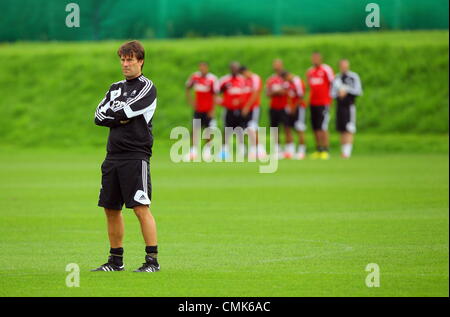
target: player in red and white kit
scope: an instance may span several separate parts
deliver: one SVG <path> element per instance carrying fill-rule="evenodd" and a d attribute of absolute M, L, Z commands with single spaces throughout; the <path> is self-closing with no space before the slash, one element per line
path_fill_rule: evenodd
<path fill-rule="evenodd" d="M 305 84 L 300 77 L 286 71 L 285 70 L 282 74 L 283 79 L 289 84 L 287 93 L 288 97 L 287 116 L 287 123 L 286 136 L 287 144 L 285 154 L 284 152 L 285 158 L 295 158 L 301 160 L 305 158 L 306 152 L 305 134 L 306 126 L 305 118 L 306 116 L 306 104 L 303 98 L 305 93 Z M 298 133 L 299 143 L 297 153 L 295 153 L 295 147 L 291 129 L 295 129 Z"/>
<path fill-rule="evenodd" d="M 286 108 L 288 104 L 288 97 L 287 93 L 288 91 L 289 85 L 281 76 L 284 70 L 283 63 L 281 59 L 275 59 L 272 66 L 275 73 L 267 79 L 266 84 L 266 94 L 270 99 L 270 108 L 269 112 L 270 120 L 270 127 L 275 127 L 279 128 L 281 124 L 285 127 L 285 133 L 287 128 L 287 124 L 288 116 L 287 118 Z M 284 158 L 284 154 L 280 145 L 279 144 L 280 137 L 278 133 L 278 139 L 272 141 L 277 143 L 277 154 L 279 159 Z"/>
<path fill-rule="evenodd" d="M 312 158 L 329 159 L 329 140 L 328 127 L 330 116 L 329 109 L 332 99 L 330 94 L 332 83 L 334 79 L 334 72 L 330 66 L 322 63 L 322 57 L 320 53 L 314 52 L 311 57 L 313 66 L 307 71 L 307 79 L 310 91 L 310 99 L 311 119 L 316 141 L 317 151 L 313 153 Z"/>
<path fill-rule="evenodd" d="M 258 137 L 257 132 L 259 124 L 261 95 L 262 87 L 261 77 L 254 73 L 244 66 L 240 66 L 240 73 L 245 77 L 244 100 L 244 104 L 241 113 L 241 120 L 242 120 L 244 129 L 247 129 L 249 137 L 250 145 L 249 158 L 265 157 L 265 148 L 262 144 L 258 144 Z"/>
<path fill-rule="evenodd" d="M 224 128 L 227 127 L 235 128 L 240 127 L 244 129 L 243 121 L 241 115 L 241 111 L 244 105 L 245 99 L 245 78 L 240 73 L 240 65 L 237 61 L 230 63 L 230 73 L 220 78 L 218 86 L 218 92 L 223 94 L 220 104 L 225 108 L 223 115 Z M 229 154 L 229 135 L 224 132 L 224 142 L 221 154 L 221 159 L 226 159 Z M 237 133 L 238 143 L 238 152 L 243 154 L 245 150 L 244 139 L 243 133 Z"/>
<path fill-rule="evenodd" d="M 186 97 L 187 101 L 194 109 L 193 119 L 199 119 L 201 124 L 201 128 L 209 128 L 216 127 L 216 121 L 214 118 L 214 98 L 217 91 L 217 77 L 213 74 L 209 72 L 209 68 L 207 62 L 201 62 L 199 65 L 199 71 L 192 74 L 188 79 L 186 83 Z M 189 157 L 190 160 L 196 159 L 197 154 L 197 140 L 194 136 L 194 134 L 198 136 L 201 131 L 193 131 L 192 136 L 192 145 Z M 205 145 L 203 153 L 204 156 L 210 156 L 211 148 L 211 141 L 209 138 Z M 195 93 L 195 99 L 192 98 L 192 89 Z"/>

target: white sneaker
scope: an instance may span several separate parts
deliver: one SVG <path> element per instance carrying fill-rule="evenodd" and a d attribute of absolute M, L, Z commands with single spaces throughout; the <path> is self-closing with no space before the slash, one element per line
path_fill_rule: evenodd
<path fill-rule="evenodd" d="M 267 153 L 264 151 L 260 151 L 257 153 L 257 157 L 260 159 L 265 159 L 267 157 Z"/>
<path fill-rule="evenodd" d="M 191 153 L 186 154 L 183 158 L 183 161 L 186 162 L 192 161 L 196 159 L 197 158 L 197 154 L 195 153 L 189 152 Z"/>
<path fill-rule="evenodd" d="M 301 152 L 298 152 L 297 154 L 296 152 L 295 159 L 300 160 L 306 159 L 304 158 L 306 157 L 305 153 Z"/>
<path fill-rule="evenodd" d="M 212 156 L 210 152 L 208 151 L 204 151 L 202 155 L 203 159 L 204 160 L 209 162 L 211 160 Z"/>

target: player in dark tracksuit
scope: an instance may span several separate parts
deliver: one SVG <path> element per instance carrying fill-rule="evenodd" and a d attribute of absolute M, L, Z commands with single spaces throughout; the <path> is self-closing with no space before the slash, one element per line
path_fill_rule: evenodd
<path fill-rule="evenodd" d="M 336 128 L 341 134 L 341 156 L 344 158 L 350 158 L 352 150 L 354 133 L 356 132 L 356 107 L 355 103 L 357 96 L 362 95 L 362 87 L 359 75 L 349 69 L 350 65 L 349 60 L 344 59 L 339 62 L 340 73 L 336 75 L 332 85 L 331 93 L 332 97 L 336 99 L 337 104 L 336 121 Z"/>
<path fill-rule="evenodd" d="M 149 209 L 151 201 L 151 186 L 149 168 L 149 159 L 152 153 L 153 138 L 152 133 L 152 120 L 157 101 L 155 84 L 141 73 L 144 62 L 144 49 L 138 41 L 124 43 L 119 49 L 118 54 L 121 60 L 122 71 L 126 79 L 112 84 L 103 99 L 97 107 L 95 114 L 95 124 L 110 128 L 107 146 L 107 154 L 101 168 L 102 172 L 102 185 L 97 206 L 104 207 L 108 224 L 108 233 L 111 247 L 108 262 L 92 271 L 124 271 L 123 258 L 123 232 L 124 225 L 121 211 L 124 204 L 128 208 L 132 208 L 139 220 L 146 247 L 145 264 L 134 272 L 157 272 L 160 268 L 157 259 L 157 251 L 156 226 L 155 221 Z"/>

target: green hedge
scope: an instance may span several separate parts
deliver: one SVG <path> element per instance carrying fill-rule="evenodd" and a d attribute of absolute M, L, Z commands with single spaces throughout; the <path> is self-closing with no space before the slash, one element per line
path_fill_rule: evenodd
<path fill-rule="evenodd" d="M 248 37 L 144 41 L 147 55 L 144 73 L 154 81 L 158 90 L 158 105 L 154 120 L 154 134 L 167 140 L 172 126 L 188 125 L 191 118 L 191 110 L 184 102 L 184 84 L 188 75 L 196 70 L 198 60 L 210 61 L 212 72 L 220 76 L 226 74 L 229 61 L 239 60 L 266 79 L 271 73 L 271 62 L 276 57 L 283 57 L 287 69 L 303 77 L 310 64 L 310 53 L 316 49 L 322 52 L 326 62 L 336 70 L 337 61 L 344 56 L 352 61 L 352 69 L 361 75 L 365 95 L 358 100 L 358 126 L 360 132 L 379 133 L 387 132 L 404 133 L 448 133 L 448 31 L 432 31 L 428 32 L 379 32 L 287 37 Z M 94 109 L 112 82 L 122 79 L 116 51 L 121 42 L 102 42 L 98 43 L 30 43 L 0 44 L 0 85 L 2 89 L 0 128 L 1 143 L 25 145 L 102 145 L 108 130 L 95 126 L 93 122 Z M 267 111 L 263 111 L 262 123 L 267 124 Z M 267 110 L 267 98 L 263 98 L 262 109 Z"/>

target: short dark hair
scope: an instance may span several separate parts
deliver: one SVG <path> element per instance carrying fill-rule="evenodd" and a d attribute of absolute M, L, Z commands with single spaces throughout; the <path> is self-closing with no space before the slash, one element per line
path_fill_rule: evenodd
<path fill-rule="evenodd" d="M 117 52 L 118 56 L 120 57 L 125 56 L 136 57 L 136 59 L 140 60 L 144 60 L 145 58 L 145 51 L 143 46 L 139 41 L 135 40 L 124 43 L 124 44 L 121 45 Z M 141 69 L 143 68 L 144 64 L 143 62 Z"/>

